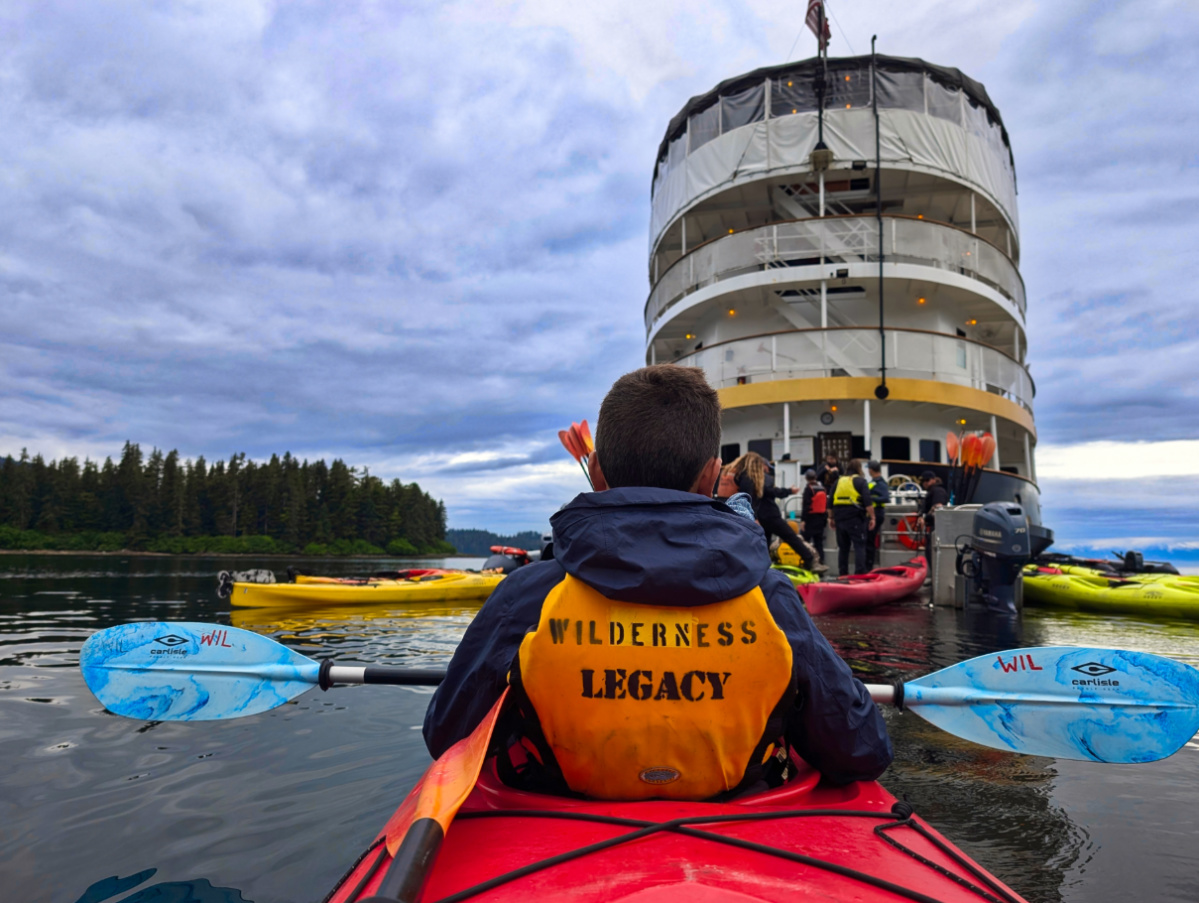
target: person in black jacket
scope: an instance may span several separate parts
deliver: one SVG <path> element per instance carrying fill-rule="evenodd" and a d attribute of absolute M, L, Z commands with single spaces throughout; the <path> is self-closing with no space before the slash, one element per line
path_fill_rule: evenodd
<path fill-rule="evenodd" d="M 866 573 L 866 546 L 868 532 L 874 528 L 874 517 L 870 499 L 868 483 L 861 474 L 862 461 L 855 459 L 849 463 L 845 474 L 838 479 L 833 494 L 832 519 L 835 527 L 838 547 L 839 576 L 849 576 L 849 556 L 852 548 L 854 558 L 854 574 Z"/>
<path fill-rule="evenodd" d="M 881 471 L 881 463 L 873 460 L 867 463 L 867 478 L 874 519 L 874 525 L 868 530 L 866 548 L 866 570 L 874 569 L 879 557 L 880 536 L 885 522 L 885 506 L 891 501 L 889 487 Z"/>
<path fill-rule="evenodd" d="M 824 539 L 828 521 L 828 494 L 825 487 L 820 483 L 814 470 L 809 469 L 804 474 L 806 485 L 803 492 L 801 514 L 803 526 L 803 538 L 813 546 L 820 561 L 824 562 Z"/>
<path fill-rule="evenodd" d="M 922 527 L 926 537 L 926 543 L 935 526 L 935 510 L 949 504 L 949 495 L 941 480 L 934 472 L 927 470 L 920 476 L 920 481 L 926 493 L 921 505 L 920 516 Z"/>
<path fill-rule="evenodd" d="M 508 688 L 522 739 L 537 749 L 539 766 L 569 792 L 609 798 L 684 798 L 686 781 L 699 781 L 698 799 L 745 791 L 764 780 L 771 744 L 788 745 L 833 785 L 877 778 L 893 759 L 884 721 L 869 694 L 812 623 L 785 574 L 772 569 L 760 526 L 711 497 L 720 469 L 720 400 L 699 369 L 663 365 L 635 371 L 618 380 L 601 405 L 589 468 L 595 491 L 581 494 L 551 518 L 555 558 L 521 567 L 500 584 L 468 627 L 427 710 L 423 737 L 434 758 L 470 734 Z M 644 753 L 656 768 L 640 772 L 626 763 Z M 682 770 L 680 779 L 664 784 L 660 775 Z M 500 750 L 518 749 L 503 732 Z"/>
<path fill-rule="evenodd" d="M 755 518 L 763 528 L 768 544 L 773 535 L 794 550 L 800 559 L 804 568 L 818 573 L 828 570 L 818 559 L 816 553 L 783 518 L 775 501 L 795 494 L 796 488 L 776 487 L 768 464 L 763 457 L 751 451 L 742 457 L 741 469 L 736 481 L 738 490 L 749 494 L 753 501 Z"/>

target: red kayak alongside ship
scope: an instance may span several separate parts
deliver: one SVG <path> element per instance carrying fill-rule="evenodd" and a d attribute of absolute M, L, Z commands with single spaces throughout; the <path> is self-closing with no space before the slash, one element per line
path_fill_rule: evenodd
<path fill-rule="evenodd" d="M 1018 903 L 1023 899 L 961 852 L 876 782 L 857 782 L 840 788 L 819 784 L 819 774 L 799 761 L 797 774 L 782 787 L 727 802 L 612 802 L 542 795 L 509 788 L 499 781 L 492 759 L 449 829 L 419 896 L 420 901 L 626 901 L 630 903 L 744 903 L 785 900 L 921 901 L 925 903 Z M 375 895 L 391 863 L 383 832 L 326 898 L 326 903 L 352 903 Z"/>
<path fill-rule="evenodd" d="M 872 608 L 900 600 L 919 590 L 927 576 L 927 561 L 922 557 L 916 557 L 903 566 L 879 568 L 865 574 L 848 576 L 822 582 L 800 585 L 796 587 L 809 614 L 818 615 Z"/>

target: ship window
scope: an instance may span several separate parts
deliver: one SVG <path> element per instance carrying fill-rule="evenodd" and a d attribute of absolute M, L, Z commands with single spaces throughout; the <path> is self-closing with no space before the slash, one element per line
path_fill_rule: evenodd
<path fill-rule="evenodd" d="M 801 76 L 786 76 L 772 80 L 771 87 L 771 118 L 799 113 L 817 111 L 818 105 L 813 78 L 810 74 Z"/>
<path fill-rule="evenodd" d="M 721 454 L 722 465 L 731 463 L 740 456 L 740 443 L 731 443 L 722 445 L 720 450 Z"/>
<path fill-rule="evenodd" d="M 927 109 L 929 114 L 961 125 L 961 92 L 955 89 L 949 89 L 930 79 L 929 78 L 926 88 Z"/>
<path fill-rule="evenodd" d="M 686 154 L 686 130 L 678 137 L 670 142 L 668 152 L 668 170 L 673 171 L 677 166 L 681 165 Z"/>
<path fill-rule="evenodd" d="M 958 342 L 956 345 L 956 360 L 958 368 L 965 369 L 967 366 L 967 351 L 966 344 L 962 342 Z"/>
<path fill-rule="evenodd" d="M 911 460 L 911 440 L 907 437 L 882 436 L 881 441 L 881 458 L 887 460 L 907 461 Z"/>
<path fill-rule="evenodd" d="M 905 109 L 923 113 L 925 109 L 924 98 L 924 76 L 922 72 L 890 72 L 880 69 L 877 73 L 877 82 L 880 108 L 890 108 Z"/>
<path fill-rule="evenodd" d="M 966 116 L 969 129 L 973 135 L 986 139 L 989 135 L 992 128 L 986 109 L 971 98 L 967 98 L 965 109 Z"/>
<path fill-rule="evenodd" d="M 941 463 L 941 444 L 939 440 L 931 440 L 923 439 L 919 441 L 920 462 Z"/>
<path fill-rule="evenodd" d="M 825 101 L 826 110 L 854 109 L 868 106 L 872 103 L 871 88 L 871 73 L 869 67 L 859 70 L 841 70 L 830 73 Z"/>
<path fill-rule="evenodd" d="M 757 84 L 743 91 L 721 98 L 722 118 L 722 132 L 726 133 L 734 129 L 764 119 L 764 84 Z"/>
<path fill-rule="evenodd" d="M 691 116 L 689 122 L 690 142 L 688 151 L 692 152 L 720 135 L 720 103 L 714 103 L 706 109 Z"/>
<path fill-rule="evenodd" d="M 767 460 L 771 460 L 773 452 L 773 443 L 771 439 L 757 439 L 748 441 L 748 451 L 757 453 Z"/>

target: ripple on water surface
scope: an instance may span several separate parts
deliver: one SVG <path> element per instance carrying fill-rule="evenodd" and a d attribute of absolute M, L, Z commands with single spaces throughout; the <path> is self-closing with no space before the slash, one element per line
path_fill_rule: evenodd
<path fill-rule="evenodd" d="M 0 556 L 0 790 L 6 829 L 0 833 L 0 860 L 6 888 L 20 888 L 22 900 L 75 901 L 187 899 L 212 903 L 318 900 L 368 843 L 428 762 L 419 728 L 430 691 L 417 688 L 358 687 L 312 692 L 273 711 L 242 720 L 188 724 L 127 721 L 107 714 L 84 687 L 77 670 L 79 647 L 94 630 L 134 620 L 218 621 L 269 635 L 312 657 L 336 656 L 339 661 L 437 667 L 446 663 L 475 611 L 468 607 L 232 610 L 213 593 L 216 571 L 247 564 L 208 559 Z M 955 842 L 1032 901 L 1193 900 L 1199 898 L 1192 854 L 1198 759 L 1190 747 L 1167 761 L 1144 766 L 1103 766 L 1005 754 L 954 740 L 914 716 L 886 712 L 898 756 L 883 782 Z M 1199 627 L 1185 623 L 1151 622 L 1032 611 L 1017 625 L 967 619 L 959 613 L 908 603 L 865 616 L 821 618 L 817 623 L 857 673 L 871 681 L 904 680 L 979 654 L 1022 645 L 1089 645 L 1142 649 L 1199 664 Z M 322 565 L 331 573 L 372 571 L 377 563 L 341 562 Z M 267 563 L 284 571 L 292 561 Z"/>

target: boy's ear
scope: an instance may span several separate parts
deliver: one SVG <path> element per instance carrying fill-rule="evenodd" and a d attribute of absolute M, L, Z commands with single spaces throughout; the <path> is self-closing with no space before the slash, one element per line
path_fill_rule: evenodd
<path fill-rule="evenodd" d="M 723 466 L 720 458 L 711 458 L 703 468 L 695 482 L 689 490 L 693 493 L 712 497 L 720 477 L 720 472 Z"/>
<path fill-rule="evenodd" d="M 591 478 L 593 491 L 604 491 L 610 488 L 603 473 L 597 452 L 593 451 L 590 455 L 588 461 L 588 472 Z"/>

